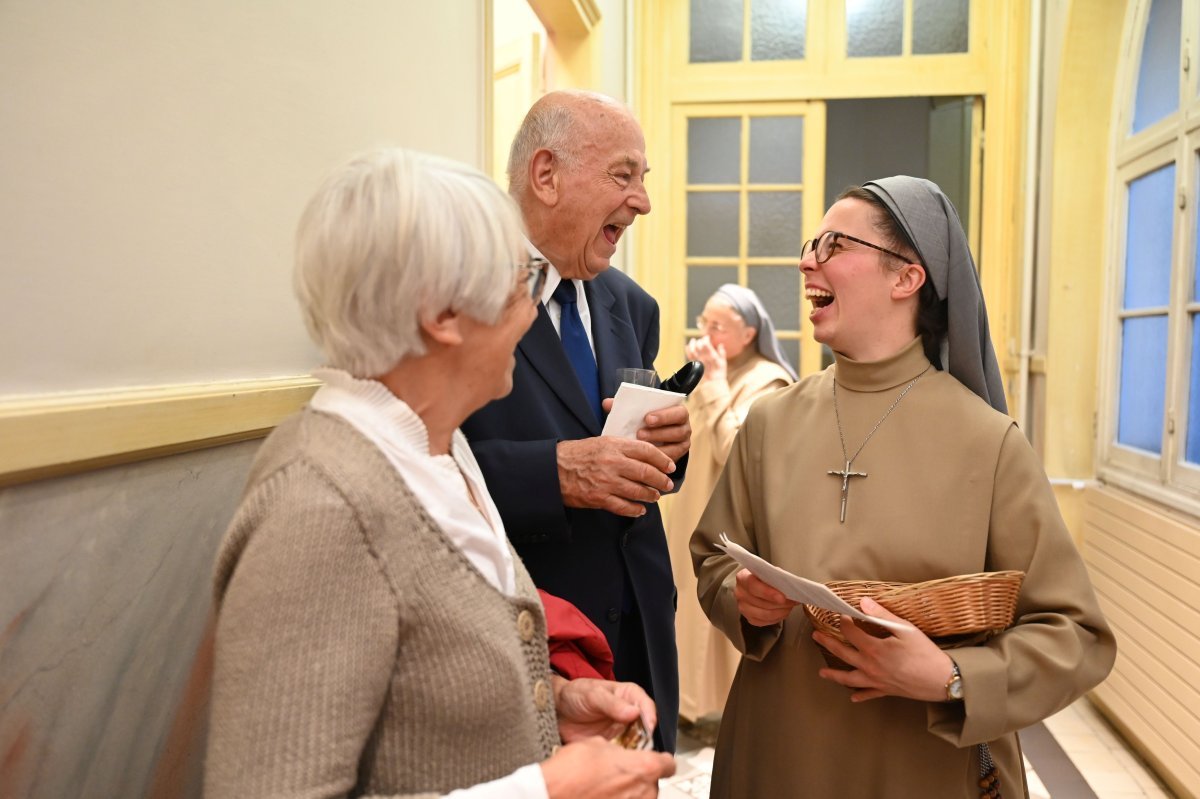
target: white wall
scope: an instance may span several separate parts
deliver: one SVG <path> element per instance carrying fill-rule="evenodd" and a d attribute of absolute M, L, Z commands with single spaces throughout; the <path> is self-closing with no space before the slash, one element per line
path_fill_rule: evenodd
<path fill-rule="evenodd" d="M 627 60 L 632 44 L 626 37 L 626 15 L 633 12 L 627 8 L 630 0 L 597 0 L 601 13 L 600 29 L 602 38 L 599 71 L 594 89 L 632 105 L 636 99 L 627 92 Z"/>
<path fill-rule="evenodd" d="M 300 210 L 326 170 L 359 149 L 392 142 L 483 165 L 483 0 L 322 2 L 318 0 L 177 0 L 167 3 L 150 0 L 3 0 L 0 4 L 0 395 L 304 374 L 319 357 L 306 338 L 290 289 L 292 237 Z"/>

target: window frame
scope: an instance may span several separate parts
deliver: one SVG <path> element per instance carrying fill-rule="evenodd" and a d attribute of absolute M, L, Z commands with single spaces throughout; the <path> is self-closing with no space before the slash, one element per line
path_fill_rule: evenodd
<path fill-rule="evenodd" d="M 988 82 L 987 52 L 989 40 L 987 3 L 982 0 L 969 0 L 968 52 L 946 54 L 911 54 L 913 0 L 904 0 L 904 27 L 901 56 L 847 57 L 846 0 L 807 0 L 805 58 L 793 60 L 750 60 L 750 24 L 753 0 L 745 0 L 743 7 L 743 56 L 741 61 L 690 63 L 690 1 L 671 3 L 667 16 L 671 26 L 680 31 L 679 45 L 666 55 L 671 97 L 680 102 L 703 103 L 722 96 L 734 101 L 775 100 L 787 97 L 835 98 L 845 96 L 949 96 L 985 95 Z M 873 87 L 870 95 L 864 95 L 860 87 L 868 83 Z"/>
<path fill-rule="evenodd" d="M 1197 94 L 1197 70 L 1187 67 L 1197 62 L 1197 36 L 1185 33 L 1200 28 L 1200 0 L 1181 0 L 1181 75 L 1179 103 L 1176 111 L 1137 133 L 1131 133 L 1143 43 L 1152 0 L 1139 0 L 1127 18 L 1125 55 L 1116 104 L 1109 228 L 1112 232 L 1106 266 L 1107 275 L 1102 334 L 1101 388 L 1097 413 L 1097 474 L 1101 479 L 1187 513 L 1200 515 L 1200 465 L 1185 462 L 1192 337 L 1190 321 L 1194 312 L 1200 320 L 1200 302 L 1190 297 L 1194 283 L 1200 213 L 1200 98 Z M 1129 183 L 1173 162 L 1175 173 L 1167 328 L 1166 370 L 1160 455 L 1155 455 L 1117 444 L 1120 403 L 1120 373 L 1128 214 Z"/>

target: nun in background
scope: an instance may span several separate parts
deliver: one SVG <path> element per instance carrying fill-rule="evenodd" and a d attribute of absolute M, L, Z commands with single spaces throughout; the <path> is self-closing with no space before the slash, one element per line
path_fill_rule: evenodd
<path fill-rule="evenodd" d="M 701 607 L 743 654 L 722 719 L 712 777 L 712 798 L 797 796 L 902 799 L 922 797 L 1027 796 L 1017 732 L 1059 711 L 1104 679 L 1114 661 L 1116 645 L 1036 454 L 1008 416 L 978 280 L 958 215 L 944 193 L 930 181 L 900 175 L 844 192 L 826 214 L 815 238 L 803 245 L 801 265 L 816 340 L 833 350 L 835 365 L 756 402 L 743 424 L 691 542 Z M 842 617 L 846 645 L 813 630 L 802 610 L 739 566 L 715 545 L 722 534 L 785 569 L 817 581 L 864 580 L 915 582 L 986 571 L 1015 570 L 1026 572 L 1011 628 L 946 651 L 914 627 L 880 640 Z M 852 668 L 843 672 L 824 666 L 818 642 Z M 862 610 L 877 617 L 898 618 L 866 598 Z"/>
<path fill-rule="evenodd" d="M 734 284 L 724 284 L 709 298 L 696 324 L 702 336 L 687 343 L 686 358 L 704 363 L 704 379 L 688 399 L 693 432 L 688 477 L 666 512 L 665 522 L 674 576 L 679 596 L 676 623 L 680 668 L 680 715 L 691 722 L 722 710 L 741 655 L 726 637 L 712 626 L 696 601 L 696 584 L 688 543 L 729 453 L 735 437 L 752 403 L 760 397 L 795 382 L 797 375 L 775 336 L 773 321 L 753 290 Z"/>

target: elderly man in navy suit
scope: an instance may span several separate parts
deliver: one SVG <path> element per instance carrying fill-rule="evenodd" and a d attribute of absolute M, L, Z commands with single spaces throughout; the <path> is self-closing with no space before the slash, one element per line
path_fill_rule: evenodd
<path fill-rule="evenodd" d="M 652 368 L 659 344 L 658 304 L 626 275 L 608 268 L 620 237 L 639 215 L 650 213 L 650 203 L 644 182 L 648 169 L 642 130 L 627 108 L 605 95 L 574 91 L 549 93 L 532 107 L 513 143 L 508 166 L 510 192 L 522 210 L 533 254 L 550 262 L 538 318 L 518 345 L 513 392 L 476 412 L 463 426 L 511 540 L 538 586 L 575 604 L 603 631 L 613 651 L 616 677 L 641 684 L 657 703 L 659 724 L 654 740 L 658 749 L 674 751 L 678 708 L 678 678 L 674 631 L 675 590 L 657 499 L 680 486 L 691 435 L 685 406 L 648 414 L 636 440 L 600 437 L 603 421 L 617 387 L 616 369 L 628 367 Z"/>

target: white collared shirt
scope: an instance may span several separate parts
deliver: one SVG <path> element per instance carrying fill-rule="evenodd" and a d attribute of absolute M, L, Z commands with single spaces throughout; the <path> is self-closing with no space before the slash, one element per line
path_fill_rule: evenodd
<path fill-rule="evenodd" d="M 552 299 L 553 292 L 558 286 L 562 279 L 554 264 L 548 262 L 547 276 L 540 299 L 546 308 L 555 329 L 561 339 L 561 308 L 558 302 Z M 594 357 L 595 353 L 595 346 L 593 338 L 589 306 L 584 289 L 584 281 L 575 279 L 577 302 L 577 309 Z M 529 244 L 530 253 L 535 257 L 545 258 L 533 245 Z"/>
<path fill-rule="evenodd" d="M 312 396 L 311 405 L 314 409 L 340 417 L 378 447 L 450 540 L 462 551 L 488 582 L 509 597 L 515 593 L 515 569 L 501 517 L 489 494 L 480 469 L 462 433 L 455 429 L 449 455 L 430 455 L 427 427 L 417 414 L 378 381 L 357 379 L 342 370 L 325 368 L 312 373 L 325 384 Z M 444 799 L 549 799 L 540 765 L 531 763 L 502 778 L 449 793 Z M 467 484 L 488 519 L 482 517 L 469 496 Z"/>

